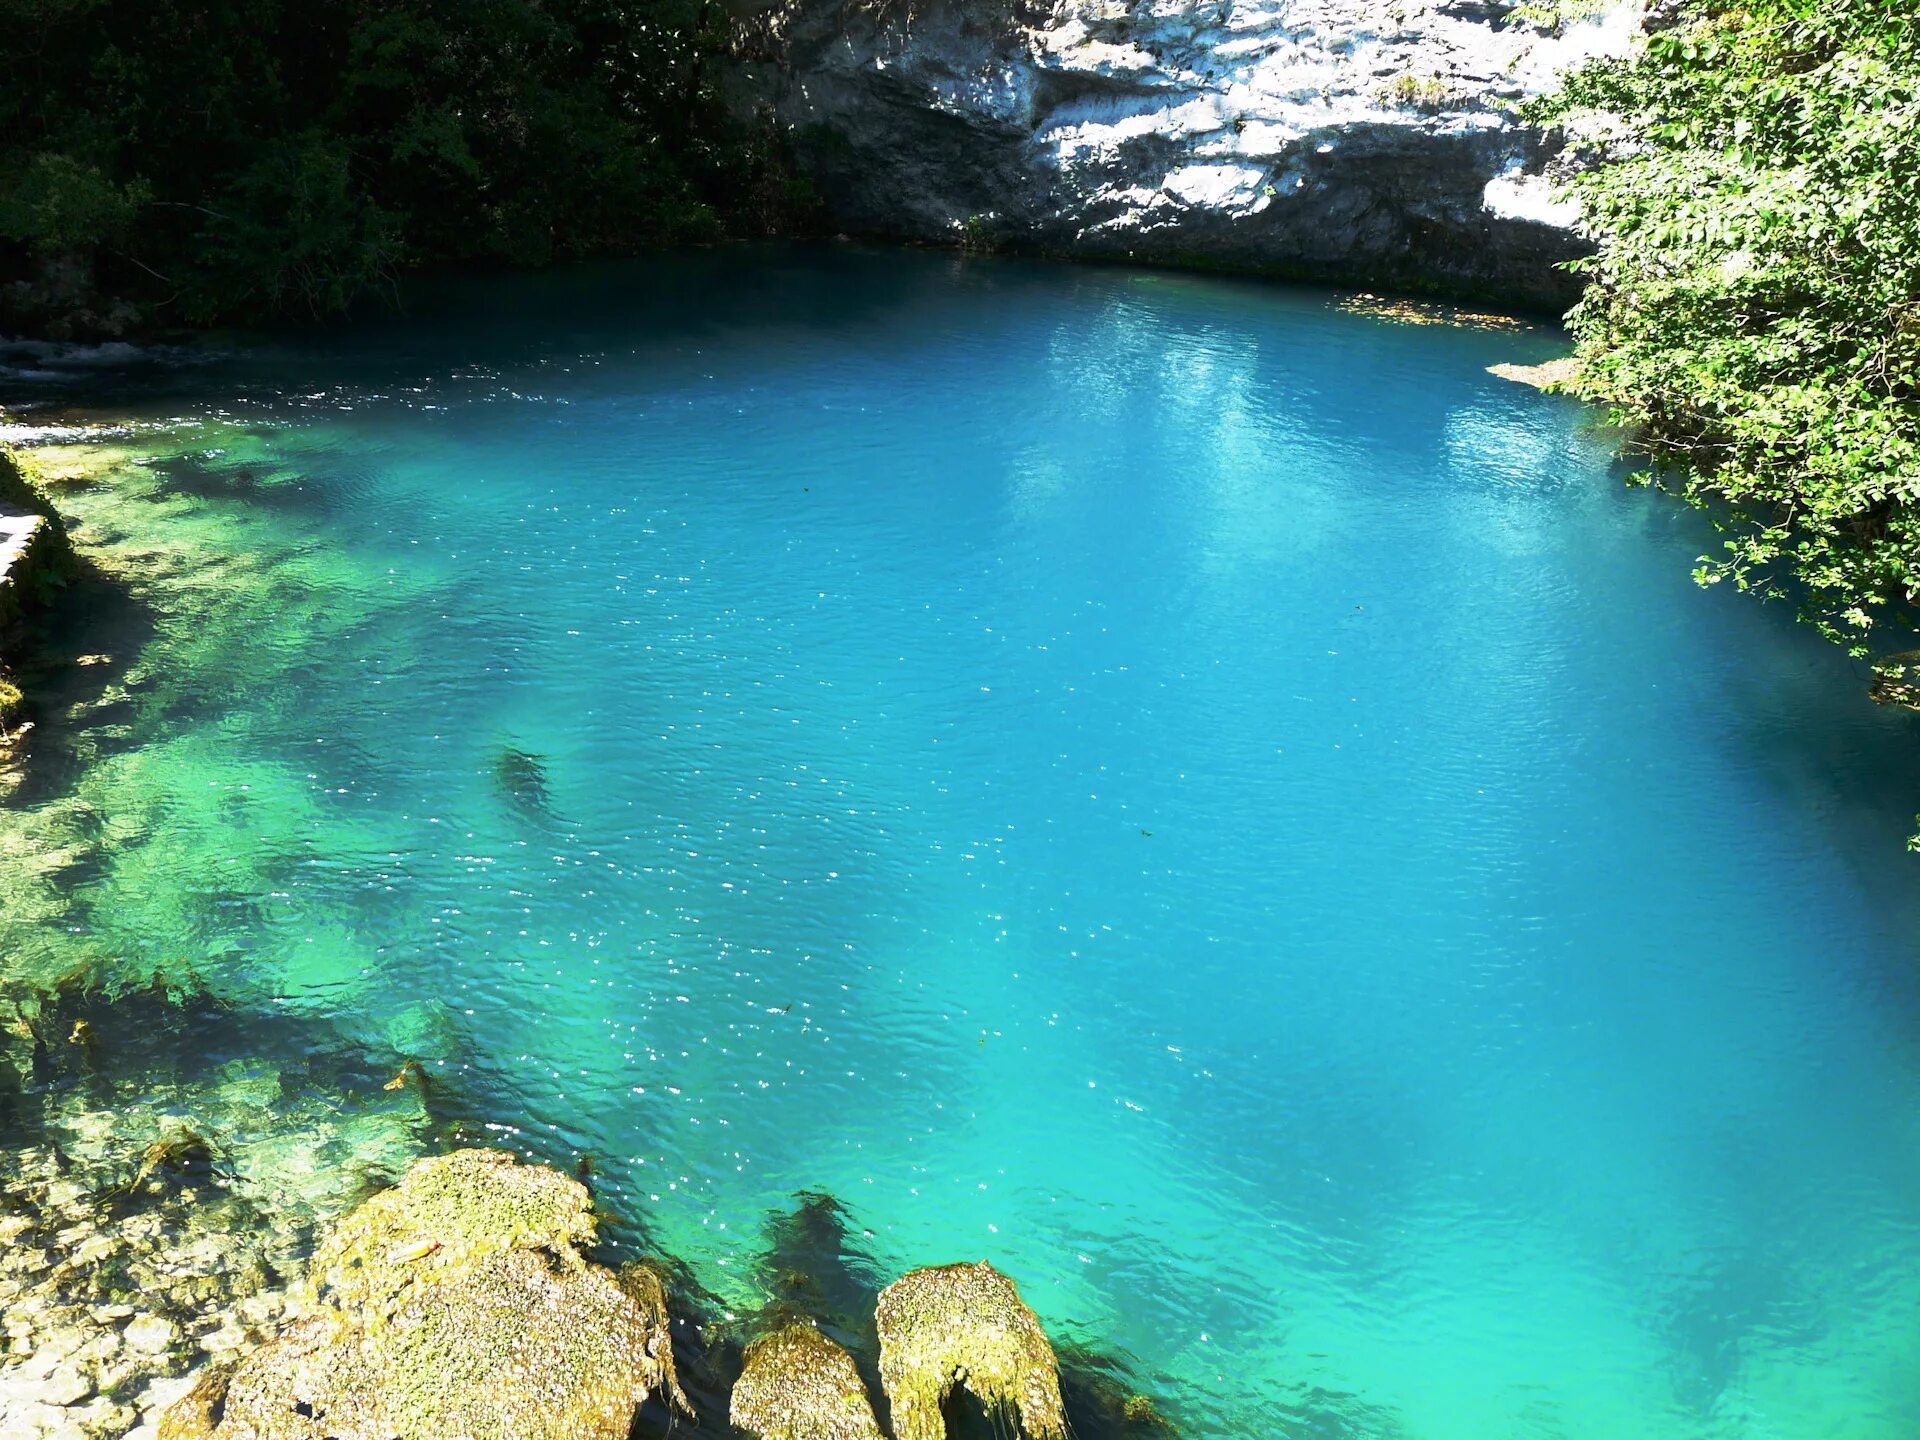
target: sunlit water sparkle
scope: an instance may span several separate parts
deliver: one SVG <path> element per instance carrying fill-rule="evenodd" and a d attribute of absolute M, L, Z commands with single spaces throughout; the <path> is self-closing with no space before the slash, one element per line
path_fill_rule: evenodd
<path fill-rule="evenodd" d="M 1486 375 L 1489 362 L 1554 354 L 1557 337 L 1401 326 L 1334 310 L 1325 295 L 1209 280 L 919 256 L 771 250 L 445 288 L 399 319 L 75 385 L 119 414 L 206 420 L 207 449 L 155 461 L 137 505 L 73 496 L 93 539 L 165 552 L 146 619 L 119 618 L 125 697 L 63 718 L 99 682 L 83 667 L 41 675 L 43 777 L 6 823 L 54 827 L 78 793 L 110 818 L 104 856 L 61 884 L 67 920 L 10 900 L 8 945 L 200 966 L 227 992 L 419 1055 L 493 1135 L 558 1163 L 588 1152 L 602 1197 L 744 1308 L 761 1222 L 803 1186 L 839 1195 L 881 1270 L 986 1255 L 1014 1275 L 1053 1333 L 1118 1355 L 1195 1435 L 1906 1440 L 1920 1431 L 1920 1021 L 1914 864 L 1901 845 L 1920 796 L 1914 719 L 1874 710 L 1856 670 L 1785 615 L 1687 578 L 1712 538 L 1701 516 L 1621 483 L 1607 440 L 1578 407 Z"/>

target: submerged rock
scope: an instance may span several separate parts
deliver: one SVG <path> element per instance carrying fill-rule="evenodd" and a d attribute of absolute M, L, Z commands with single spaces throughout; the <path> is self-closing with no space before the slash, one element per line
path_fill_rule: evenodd
<path fill-rule="evenodd" d="M 549 789 L 545 763 L 539 756 L 508 745 L 497 754 L 493 766 L 493 778 L 500 792 L 517 804 L 534 811 L 545 812 L 549 807 Z"/>
<path fill-rule="evenodd" d="M 762 1328 L 771 1329 L 786 1319 L 804 1319 L 845 1336 L 856 1346 L 871 1340 L 872 1317 L 884 1279 L 860 1244 L 846 1207 L 828 1192 L 808 1190 L 796 1193 L 793 1209 L 770 1215 L 764 1229 L 766 1247 L 756 1259 L 756 1279 L 763 1290 L 775 1299 L 776 1314 L 762 1317 Z"/>
<path fill-rule="evenodd" d="M 0 1163 L 0 1306 L 4 1314 L 4 1340 L 0 1340 L 0 1432 L 10 1440 L 61 1435 L 119 1436 L 125 1434 L 146 1394 L 209 1352 L 209 1336 L 197 1329 L 197 1317 L 207 1305 L 253 1308 L 269 1326 L 283 1314 L 289 1298 L 275 1286 L 297 1236 L 269 1227 L 261 1210 L 242 1198 L 190 1180 L 129 1199 L 120 1188 L 89 1188 L 75 1179 L 80 1162 L 55 1148 L 34 1146 L 8 1153 Z M 241 1326 L 236 1333 L 249 1345 L 264 1337 Z"/>
<path fill-rule="evenodd" d="M 875 1314 L 880 1344 L 880 1369 L 897 1440 L 943 1440 L 942 1405 L 954 1387 L 965 1389 L 988 1408 L 997 1423 L 1007 1419 L 1035 1440 L 1064 1440 L 1066 1424 L 1054 1350 L 1034 1315 L 1020 1298 L 1015 1283 L 985 1261 L 914 1270 L 883 1291 Z"/>
<path fill-rule="evenodd" d="M 337 1223 L 315 1254 L 310 1272 L 321 1302 L 316 1311 L 241 1361 L 216 1402 L 198 1391 L 169 1412 L 168 1425 L 185 1425 L 218 1408 L 218 1424 L 206 1435 L 217 1440 L 626 1440 L 635 1409 L 653 1389 L 674 1386 L 662 1322 L 606 1270 L 585 1261 L 580 1248 L 595 1237 L 590 1197 L 577 1181 L 495 1150 L 463 1150 L 417 1163 L 396 1187 L 373 1197 Z"/>
<path fill-rule="evenodd" d="M 794 1322 L 753 1341 L 746 1349 L 742 1373 L 732 1392 L 730 1417 L 732 1426 L 757 1440 L 883 1440 L 880 1429 L 854 1361 L 847 1351 L 807 1322 Z"/>

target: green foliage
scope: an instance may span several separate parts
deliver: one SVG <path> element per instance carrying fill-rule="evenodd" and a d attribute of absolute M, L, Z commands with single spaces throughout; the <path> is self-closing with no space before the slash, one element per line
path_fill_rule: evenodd
<path fill-rule="evenodd" d="M 92 244 L 118 241 L 130 228 L 149 195 L 144 181 L 117 184 L 91 165 L 57 152 L 10 156 L 10 163 L 0 174 L 0 237 L 44 253 L 61 253 Z"/>
<path fill-rule="evenodd" d="M 1599 250 L 1580 266 L 1592 282 L 1570 319 L 1578 347 L 1579 391 L 1612 404 L 1654 460 L 1651 477 L 1703 505 L 1726 533 L 1722 553 L 1702 559 L 1697 578 L 1793 599 L 1805 617 L 1857 657 L 1892 648 L 1882 638 L 1912 630 L 1920 586 L 1920 250 L 1920 9 L 1913 0 L 1754 0 L 1741 6 L 1686 0 L 1636 57 L 1590 64 L 1533 112 L 1536 120 L 1565 123 L 1600 163 L 1574 185 Z"/>
<path fill-rule="evenodd" d="M 153 316 L 203 320 L 333 312 L 388 283 L 406 265 L 444 262 L 530 264 L 769 227 L 769 196 L 789 199 L 780 148 L 728 119 L 719 101 L 713 62 L 725 43 L 720 7 L 709 0 L 0 0 L 0 210 L 0 281 L 29 278 L 50 258 L 91 269 L 103 291 L 139 301 Z"/>
<path fill-rule="evenodd" d="M 1507 23 L 1529 25 L 1549 33 L 1560 34 L 1572 25 L 1604 16 L 1610 8 L 1611 0 L 1524 0 L 1507 14 Z"/>
<path fill-rule="evenodd" d="M 272 313 L 296 310 L 317 316 L 343 309 L 358 295 L 390 279 L 402 255 L 401 218 L 382 209 L 354 184 L 348 152 L 342 141 L 316 131 L 272 145 L 227 186 L 205 227 L 204 270 L 184 295 L 183 308 L 190 318 L 210 319 L 235 306 Z"/>
<path fill-rule="evenodd" d="M 1438 113 L 1470 104 L 1470 98 L 1434 76 L 1402 72 L 1377 88 L 1376 95 L 1384 104 L 1431 113 Z"/>

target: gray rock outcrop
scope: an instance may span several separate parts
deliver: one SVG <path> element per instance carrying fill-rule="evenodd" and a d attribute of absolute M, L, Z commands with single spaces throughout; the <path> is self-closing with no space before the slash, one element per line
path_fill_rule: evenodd
<path fill-rule="evenodd" d="M 758 109 L 786 133 L 839 228 L 894 238 L 1342 279 L 1558 306 L 1574 282 L 1554 265 L 1581 252 L 1569 207 L 1555 200 L 1545 175 L 1555 156 L 1547 140 L 1515 118 L 1516 106 L 1587 55 L 1626 49 L 1639 23 L 1634 0 L 1587 19 L 1548 28 L 1515 21 L 1506 0 L 960 0 L 748 0 L 759 7 L 742 16 L 734 92 L 742 109 Z"/>

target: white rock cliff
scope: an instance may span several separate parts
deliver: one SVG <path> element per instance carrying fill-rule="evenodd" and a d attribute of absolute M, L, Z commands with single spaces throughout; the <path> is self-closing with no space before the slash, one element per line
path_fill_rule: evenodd
<path fill-rule="evenodd" d="M 1515 118 L 1516 105 L 1584 57 L 1630 46 L 1640 10 L 1628 0 L 1590 19 L 1548 29 L 1515 20 L 1509 0 L 1057 0 L 781 0 L 743 15 L 736 94 L 786 130 L 837 226 L 877 235 L 1351 280 L 1559 305 L 1573 284 L 1554 264 L 1581 252 L 1569 208 L 1552 195 L 1550 142 Z"/>

